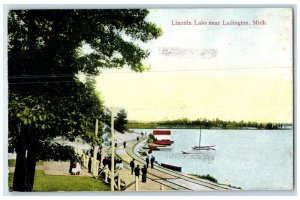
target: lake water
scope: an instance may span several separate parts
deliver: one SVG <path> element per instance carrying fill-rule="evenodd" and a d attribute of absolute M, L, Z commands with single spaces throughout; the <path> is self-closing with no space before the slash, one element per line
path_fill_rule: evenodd
<path fill-rule="evenodd" d="M 219 182 L 241 187 L 246 190 L 281 190 L 292 189 L 293 185 L 293 130 L 202 130 L 201 145 L 216 145 L 216 150 L 203 152 L 200 154 L 182 154 L 181 150 L 190 150 L 192 146 L 197 146 L 199 142 L 199 130 L 193 129 L 171 129 L 172 134 L 170 139 L 174 141 L 171 150 L 154 151 L 153 154 L 158 162 L 174 165 L 182 167 L 182 173 L 204 175 L 208 174 L 216 178 Z M 137 132 L 151 133 L 153 129 L 133 129 Z"/>

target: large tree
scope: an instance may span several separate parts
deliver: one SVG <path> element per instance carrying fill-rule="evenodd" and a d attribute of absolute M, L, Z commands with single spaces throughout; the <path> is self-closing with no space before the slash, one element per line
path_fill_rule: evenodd
<path fill-rule="evenodd" d="M 11 10 L 8 15 L 8 72 L 9 94 L 9 140 L 10 148 L 17 152 L 17 157 L 13 187 L 13 191 L 32 191 L 36 159 L 41 157 L 40 150 L 46 142 L 58 136 L 64 136 L 68 138 L 80 137 L 92 143 L 98 143 L 100 139 L 93 134 L 93 126 L 95 118 L 105 118 L 102 104 L 91 81 L 83 82 L 79 80 L 78 74 L 98 75 L 102 68 L 120 68 L 126 66 L 137 72 L 142 72 L 145 68 L 141 62 L 149 55 L 149 52 L 139 47 L 138 42 L 145 42 L 158 37 L 162 31 L 152 23 L 144 20 L 150 11 L 137 9 L 113 10 L 105 10 Z"/>

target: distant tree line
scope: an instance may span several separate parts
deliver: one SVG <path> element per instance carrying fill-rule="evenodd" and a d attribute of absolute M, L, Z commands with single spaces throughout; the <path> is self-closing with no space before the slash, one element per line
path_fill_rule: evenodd
<path fill-rule="evenodd" d="M 182 118 L 182 119 L 171 120 L 167 120 L 152 122 L 133 121 L 129 121 L 127 125 L 126 125 L 128 129 L 133 128 L 151 128 L 149 129 L 158 128 L 192 128 L 215 129 L 266 129 L 270 130 L 275 129 L 290 129 L 291 125 L 292 124 L 280 123 L 270 123 L 272 122 L 265 123 L 261 123 L 249 121 L 229 121 L 221 120 L 217 118 L 212 120 L 209 120 L 205 118 L 200 118 L 196 120 L 190 120 L 186 118 Z"/>

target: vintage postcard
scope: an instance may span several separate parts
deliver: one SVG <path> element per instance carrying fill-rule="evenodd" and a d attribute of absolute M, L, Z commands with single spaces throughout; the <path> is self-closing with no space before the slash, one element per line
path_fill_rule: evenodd
<path fill-rule="evenodd" d="M 277 191 L 292 191 L 294 186 L 293 56 L 293 8 L 248 8 L 235 7 L 231 8 L 107 9 L 12 9 L 7 11 L 8 99 L 8 192 L 101 192 L 120 191 L 124 192 L 143 191 L 165 192 L 178 191 Z"/>

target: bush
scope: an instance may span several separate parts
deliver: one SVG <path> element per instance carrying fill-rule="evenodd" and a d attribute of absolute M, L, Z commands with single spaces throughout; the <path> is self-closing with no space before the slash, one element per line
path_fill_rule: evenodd
<path fill-rule="evenodd" d="M 205 179 L 215 183 L 218 183 L 217 179 L 209 175 L 210 174 L 204 175 L 192 174 L 190 174 L 199 178 Z"/>
<path fill-rule="evenodd" d="M 212 182 L 218 183 L 217 179 L 213 177 L 208 174 L 201 177 L 204 179 L 206 179 L 211 181 Z"/>
<path fill-rule="evenodd" d="M 153 140 L 152 139 L 148 139 L 147 142 L 148 143 L 153 143 Z"/>
<path fill-rule="evenodd" d="M 153 134 L 149 134 L 148 137 L 148 138 L 147 142 L 150 143 L 154 143 L 152 142 L 156 141 L 156 139 Z"/>
<path fill-rule="evenodd" d="M 147 153 L 145 152 L 141 152 L 142 157 L 143 156 L 147 156 Z"/>

